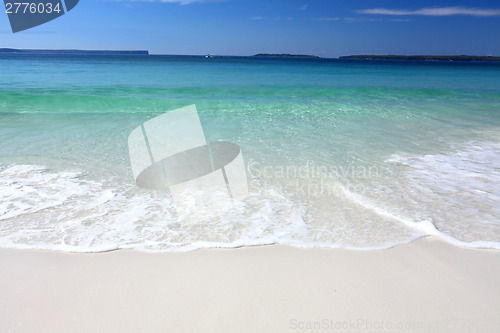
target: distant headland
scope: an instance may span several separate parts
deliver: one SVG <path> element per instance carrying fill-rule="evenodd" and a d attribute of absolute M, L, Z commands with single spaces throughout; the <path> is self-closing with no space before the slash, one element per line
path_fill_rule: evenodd
<path fill-rule="evenodd" d="M 0 53 L 21 54 L 45 54 L 72 55 L 149 55 L 149 51 L 145 50 L 89 50 L 64 49 L 60 50 L 54 49 L 55 50 L 35 49 L 20 49 L 4 48 L 0 48 Z"/>
<path fill-rule="evenodd" d="M 338 58 L 343 59 L 351 59 L 374 60 L 404 60 L 437 61 L 500 61 L 500 57 L 494 56 L 479 56 L 457 55 L 453 56 L 445 55 L 436 56 L 422 55 L 413 55 L 409 56 L 399 55 L 351 55 L 347 56 L 342 56 Z"/>
<path fill-rule="evenodd" d="M 319 56 L 311 55 L 292 54 L 272 54 L 264 53 L 261 53 L 253 55 L 255 57 L 280 57 L 301 58 L 319 58 Z"/>

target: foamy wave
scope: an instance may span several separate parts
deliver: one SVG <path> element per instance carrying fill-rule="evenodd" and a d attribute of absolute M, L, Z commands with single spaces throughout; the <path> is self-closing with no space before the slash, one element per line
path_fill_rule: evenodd
<path fill-rule="evenodd" d="M 387 162 L 409 168 L 403 172 L 404 179 L 399 182 L 404 189 L 399 189 L 399 194 L 404 196 L 407 211 L 418 210 L 420 215 L 427 221 L 437 228 L 435 232 L 430 228 L 427 233 L 437 235 L 460 246 L 491 248 L 500 249 L 500 144 L 489 142 L 471 142 L 454 148 L 455 152 L 448 154 L 424 155 L 394 155 Z"/>
<path fill-rule="evenodd" d="M 25 214 L 32 214 L 44 210 L 57 207 L 71 200 L 76 200 L 80 197 L 85 196 L 94 191 L 101 188 L 97 183 L 91 182 L 83 182 L 78 179 L 79 173 L 74 172 L 50 173 L 44 172 L 44 167 L 25 165 L 17 165 L 4 170 L 0 171 L 0 220 L 4 220 Z M 97 204 L 108 200 L 114 195 L 109 191 L 100 191 L 103 196 L 94 198 Z"/>
<path fill-rule="evenodd" d="M 374 211 L 377 214 L 399 222 L 410 229 L 414 230 L 417 236 L 415 239 L 425 236 L 436 236 L 446 241 L 459 246 L 475 248 L 500 249 L 500 242 L 490 241 L 479 241 L 465 242 L 453 237 L 450 235 L 440 231 L 436 228 L 431 219 L 416 221 L 411 220 L 406 217 L 392 213 L 390 208 L 383 208 L 366 198 L 351 192 L 345 191 L 346 197 L 367 209 Z"/>
<path fill-rule="evenodd" d="M 206 247 L 235 247 L 253 245 L 273 244 L 300 232 L 305 226 L 303 218 L 304 208 L 277 192 L 270 190 L 265 193 L 252 195 L 243 201 L 235 202 L 232 207 L 218 216 L 193 225 L 182 225 L 168 193 L 159 191 L 145 191 L 131 185 L 118 189 L 111 189 L 99 182 L 83 179 L 78 172 L 51 172 L 39 166 L 17 165 L 0 170 L 0 245 L 5 247 L 47 249 L 80 252 L 98 252 L 124 248 L 138 249 L 150 251 L 183 251 Z"/>
<path fill-rule="evenodd" d="M 44 249 L 80 252 L 99 252 L 125 248 L 156 252 L 186 251 L 210 247 L 235 247 L 274 244 L 283 244 L 300 247 L 321 247 L 363 249 L 379 249 L 392 247 L 428 235 L 433 235 L 460 246 L 500 249 L 500 172 L 500 144 L 474 142 L 456 149 L 454 153 L 431 155 L 394 155 L 388 162 L 396 171 L 393 178 L 377 180 L 384 183 L 366 184 L 367 193 L 355 193 L 347 189 L 328 198 L 314 197 L 308 198 L 286 195 L 278 189 L 265 188 L 222 211 L 221 207 L 205 206 L 196 215 L 208 217 L 199 223 L 183 224 L 183 216 L 179 216 L 168 192 L 144 190 L 132 184 L 113 184 L 92 180 L 75 171 L 56 172 L 34 165 L 16 165 L 0 168 L 0 246 L 13 248 Z M 214 210 L 222 213 L 213 214 Z"/>

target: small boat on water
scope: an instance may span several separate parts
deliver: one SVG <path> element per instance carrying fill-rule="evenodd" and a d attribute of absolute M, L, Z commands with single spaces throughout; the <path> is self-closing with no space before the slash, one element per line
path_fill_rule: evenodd
<path fill-rule="evenodd" d="M 207 58 L 211 58 L 213 57 L 209 54 L 208 54 L 204 57 Z"/>

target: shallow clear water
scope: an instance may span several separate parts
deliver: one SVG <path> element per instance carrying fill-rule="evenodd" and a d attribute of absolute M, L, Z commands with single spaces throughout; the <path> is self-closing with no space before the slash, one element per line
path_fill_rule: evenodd
<path fill-rule="evenodd" d="M 269 59 L 230 57 L 206 59 L 202 57 L 146 56 L 137 57 L 1 55 L 0 63 L 0 246 L 89 252 L 125 248 L 159 251 L 187 250 L 201 247 L 250 245 L 278 243 L 299 246 L 317 246 L 367 249 L 391 247 L 431 233 L 462 246 L 500 248 L 500 64 L 347 61 L 312 59 Z M 196 105 L 207 141 L 225 141 L 238 144 L 242 150 L 249 186 L 249 195 L 225 210 L 213 205 L 205 205 L 199 212 L 205 219 L 196 224 L 184 225 L 168 191 L 140 189 L 135 183 L 130 164 L 127 140 L 130 132 L 146 121 L 170 111 L 191 104 Z"/>

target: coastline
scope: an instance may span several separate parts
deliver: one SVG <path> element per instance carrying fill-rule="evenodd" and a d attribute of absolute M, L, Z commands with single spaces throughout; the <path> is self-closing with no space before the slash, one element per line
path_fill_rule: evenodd
<path fill-rule="evenodd" d="M 315 248 L 305 249 L 276 245 L 230 249 L 209 249 L 178 253 L 149 253 L 125 250 L 94 254 L 83 254 L 30 250 L 0 249 L 1 274 L 0 331 L 10 332 L 236 332 L 354 331 L 471 332 L 498 332 L 500 325 L 499 310 L 500 251 L 460 248 L 430 236 L 386 250 L 366 251 Z"/>
<path fill-rule="evenodd" d="M 483 56 L 461 55 L 350 55 L 346 56 L 340 56 L 339 59 L 369 60 L 395 60 L 418 61 L 450 61 L 473 62 L 496 62 L 500 61 L 500 57 L 494 56 Z"/>

